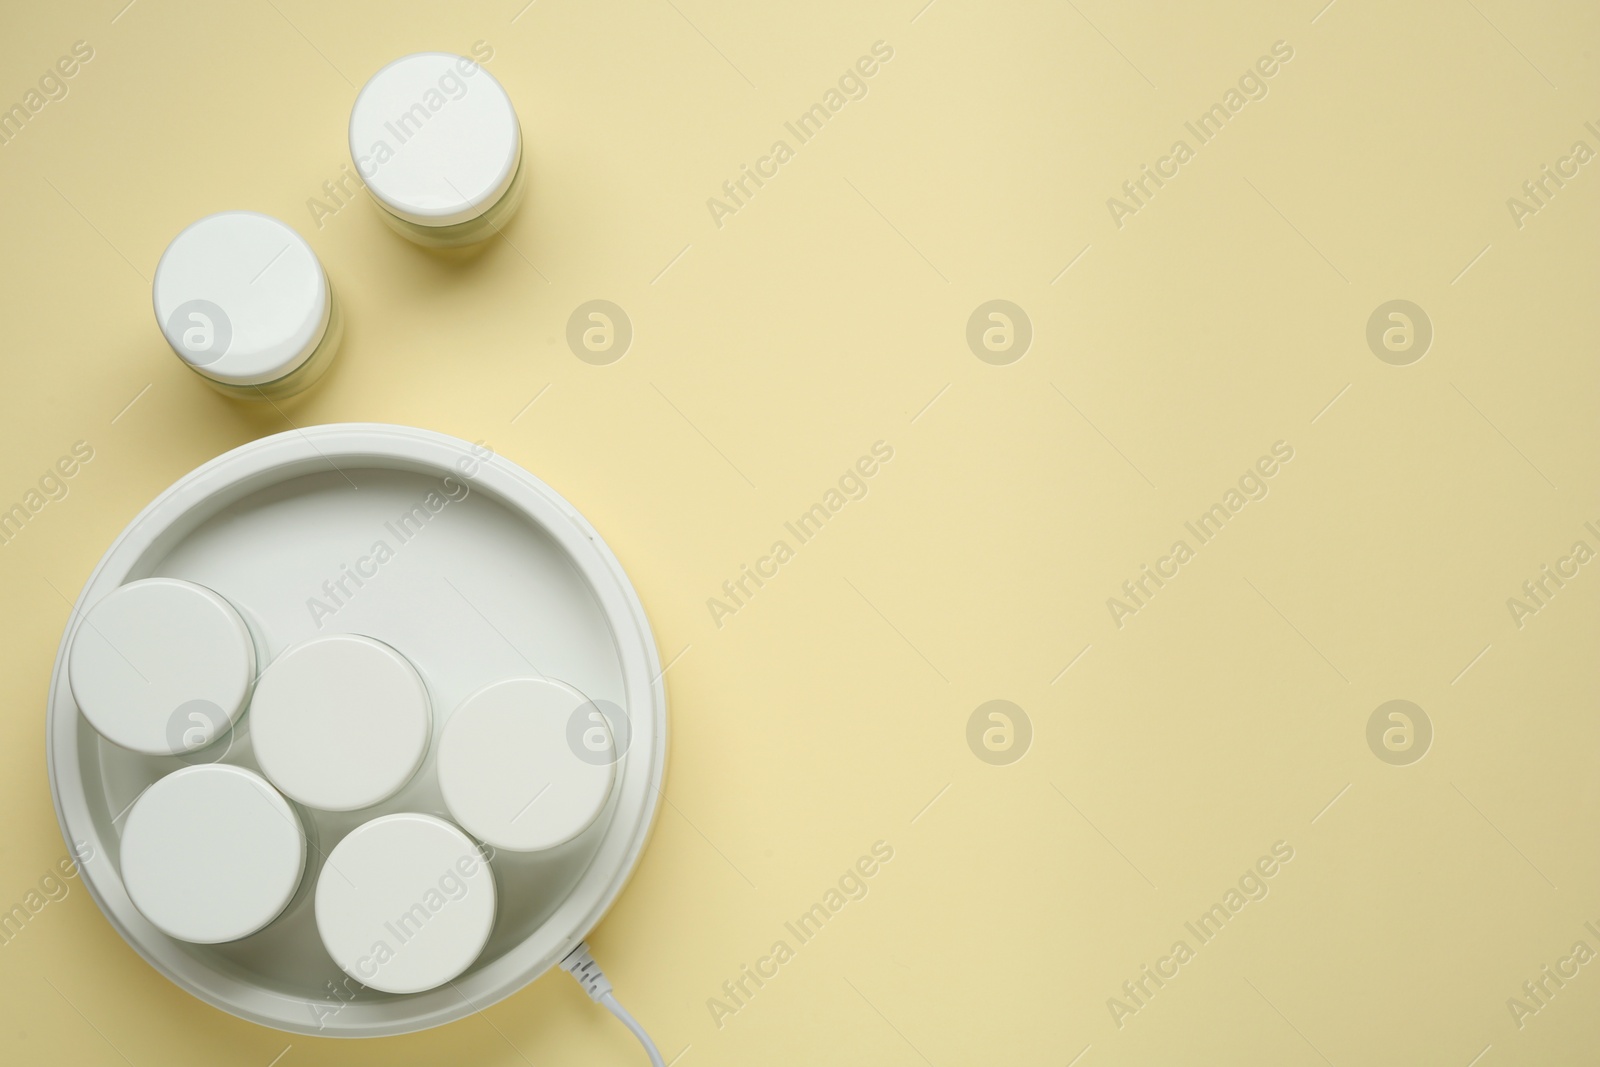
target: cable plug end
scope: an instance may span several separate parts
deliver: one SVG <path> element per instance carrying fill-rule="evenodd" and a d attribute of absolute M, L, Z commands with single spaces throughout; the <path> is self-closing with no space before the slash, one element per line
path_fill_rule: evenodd
<path fill-rule="evenodd" d="M 586 943 L 581 941 L 561 962 L 559 966 L 570 974 L 582 987 L 592 1000 L 598 1002 L 612 991 L 612 987 L 594 959 Z"/>

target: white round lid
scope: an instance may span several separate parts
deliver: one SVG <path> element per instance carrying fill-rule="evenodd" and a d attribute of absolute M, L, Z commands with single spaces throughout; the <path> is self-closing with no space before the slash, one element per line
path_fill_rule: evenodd
<path fill-rule="evenodd" d="M 478 846 L 462 831 L 441 819 L 426 814 L 402 813 L 379 817 L 351 831 L 330 853 L 316 886 L 315 909 L 318 932 L 330 955 L 343 971 L 368 987 L 392 993 L 416 993 L 439 986 L 459 976 L 480 954 L 493 927 L 496 911 L 496 888 L 492 871 Z"/>
<path fill-rule="evenodd" d="M 410 663 L 394 649 L 374 639 L 354 634 L 333 634 L 309 639 L 284 651 L 261 673 L 251 705 L 251 733 L 255 754 L 266 776 L 288 796 L 310 807 L 346 812 L 376 804 L 396 793 L 415 774 L 425 754 L 431 730 L 431 706 L 425 684 Z"/>
<path fill-rule="evenodd" d="M 88 609 L 74 636 L 67 665 L 73 698 L 90 725 L 109 742 L 150 756 L 183 754 L 203 747 L 223 736 L 242 713 L 255 676 L 255 651 L 248 627 L 231 605 L 212 590 L 176 578 L 150 578 L 123 584 Z"/>
<path fill-rule="evenodd" d="M 138 797 L 129 812 L 120 844 L 120 870 L 130 900 L 150 923 L 173 938 L 208 945 L 241 939 L 265 927 L 275 919 L 295 895 L 303 874 L 306 850 L 302 829 L 290 805 L 258 775 L 244 768 L 227 764 L 209 764 L 181 769 L 155 782 Z"/>
<path fill-rule="evenodd" d="M 376 73 L 361 90 L 352 108 L 349 133 L 351 155 L 371 195 L 391 213 L 421 226 L 445 226 L 467 221 L 483 213 L 509 189 L 521 159 L 521 132 L 513 105 L 498 81 L 470 58 L 431 51 L 400 57 Z"/>
<path fill-rule="evenodd" d="M 452 714 L 441 737 L 437 764 L 439 783 L 449 812 L 469 831 L 494 847 L 521 852 L 547 849 L 571 840 L 589 826 L 603 809 L 612 785 L 616 761 L 614 737 L 605 718 L 590 700 L 566 683 L 548 679 L 518 678 L 495 683 L 468 697 Z"/>
<path fill-rule="evenodd" d="M 155 316 L 169 344 L 186 363 L 207 377 L 233 385 L 254 385 L 273 381 L 293 371 L 311 355 L 324 335 L 330 315 L 330 294 L 325 272 L 309 244 L 287 224 L 256 212 L 230 211 L 199 219 L 173 239 L 158 263 L 153 284 Z"/>

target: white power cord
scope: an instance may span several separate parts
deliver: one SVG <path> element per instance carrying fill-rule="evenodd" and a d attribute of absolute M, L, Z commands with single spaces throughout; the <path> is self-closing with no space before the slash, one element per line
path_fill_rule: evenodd
<path fill-rule="evenodd" d="M 559 965 L 578 982 L 591 999 L 599 1003 L 624 1023 L 643 1045 L 650 1059 L 651 1067 L 666 1067 L 661 1054 L 646 1031 L 617 1000 L 613 994 L 611 985 L 594 959 L 586 943 L 580 943 Z"/>

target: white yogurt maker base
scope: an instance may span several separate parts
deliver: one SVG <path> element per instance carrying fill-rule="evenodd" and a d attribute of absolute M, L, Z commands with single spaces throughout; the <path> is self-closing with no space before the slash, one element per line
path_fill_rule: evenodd
<path fill-rule="evenodd" d="M 66 840 L 83 843 L 82 881 L 115 929 L 156 969 L 193 995 L 245 1019 L 291 1032 L 325 1036 L 384 1036 L 410 1032 L 463 1018 L 515 992 L 567 955 L 599 921 L 635 868 L 658 810 L 666 756 L 666 704 L 659 659 L 645 614 L 622 568 L 593 528 L 560 496 L 523 469 L 482 447 L 429 431 L 391 425 L 349 424 L 306 428 L 251 442 L 196 469 L 159 496 L 117 537 L 87 582 L 63 634 L 48 699 L 47 758 L 55 806 Z M 393 798 L 356 814 L 300 810 L 310 840 L 304 886 L 277 922 L 242 940 L 205 947 L 172 939 L 142 916 L 129 898 L 118 861 L 122 811 L 150 784 L 185 764 L 179 756 L 145 756 L 110 744 L 93 731 L 73 701 L 66 670 L 67 653 L 87 607 L 129 581 L 156 576 L 179 578 L 213 588 L 238 610 L 258 638 L 262 662 L 318 633 L 361 633 L 404 651 L 434 694 L 434 745 L 456 704 L 494 681 L 534 673 L 563 678 L 590 698 L 626 709 L 630 739 L 603 812 L 577 839 L 541 853 L 500 852 L 490 861 L 498 891 L 497 919 L 485 949 L 451 985 L 411 995 L 364 990 L 335 965 L 318 936 L 309 886 L 343 836 L 370 819 L 399 812 L 445 813 L 432 756 Z M 257 771 L 247 710 L 223 760 Z"/>

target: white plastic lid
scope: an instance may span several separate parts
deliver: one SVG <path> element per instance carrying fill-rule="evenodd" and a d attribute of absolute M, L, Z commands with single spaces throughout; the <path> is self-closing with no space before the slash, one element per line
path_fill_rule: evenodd
<path fill-rule="evenodd" d="M 379 817 L 353 830 L 330 852 L 316 888 L 315 909 L 318 931 L 328 952 L 343 971 L 366 986 L 391 993 L 412 993 L 434 988 L 459 976 L 482 953 L 497 914 L 494 875 L 477 845 L 459 829 L 438 818 L 426 814 L 402 813 Z"/>
<path fill-rule="evenodd" d="M 325 272 L 309 244 L 293 229 L 277 219 L 249 211 L 230 211 L 209 216 L 190 225 L 170 243 L 157 266 L 153 284 L 154 313 L 169 344 L 186 363 L 209 378 L 233 385 L 258 385 L 283 377 L 305 362 L 323 338 L 330 316 L 330 294 Z"/>
<path fill-rule="evenodd" d="M 129 897 L 144 917 L 170 937 L 208 945 L 240 939 L 265 927 L 275 919 L 294 896 L 304 872 L 305 839 L 293 809 L 264 779 L 247 769 L 227 764 L 209 764 L 177 770 L 148 787 L 130 808 L 120 844 L 120 872 Z"/>
<path fill-rule="evenodd" d="M 122 585 L 89 608 L 74 636 L 67 667 L 74 700 L 91 726 L 109 742 L 148 755 L 179 755 L 200 748 L 223 736 L 243 711 L 255 674 L 255 653 L 249 629 L 236 611 L 219 594 L 196 584 L 172 578 L 150 578 Z"/>
<path fill-rule="evenodd" d="M 495 683 L 468 697 L 452 714 L 441 737 L 437 764 L 439 782 L 448 810 L 467 830 L 496 848 L 518 851 L 544 850 L 573 839 L 594 821 L 606 804 L 615 772 L 614 742 L 606 720 L 587 698 L 566 683 L 546 679 L 518 678 Z"/>
<path fill-rule="evenodd" d="M 473 219 L 493 205 L 510 187 L 521 158 L 521 130 L 510 99 L 496 79 L 471 59 L 447 53 L 416 53 L 396 60 L 375 74 L 360 92 L 352 108 L 349 133 L 351 155 L 371 195 L 393 215 L 422 226 L 448 226 Z"/>
<path fill-rule="evenodd" d="M 351 634 L 334 634 L 309 639 L 284 651 L 261 673 L 251 705 L 251 734 L 255 753 L 265 775 L 286 795 L 308 806 L 337 812 L 368 807 L 392 796 L 413 776 L 424 758 L 431 730 L 431 706 L 425 684 L 410 663 L 394 649 L 372 638 Z"/>

